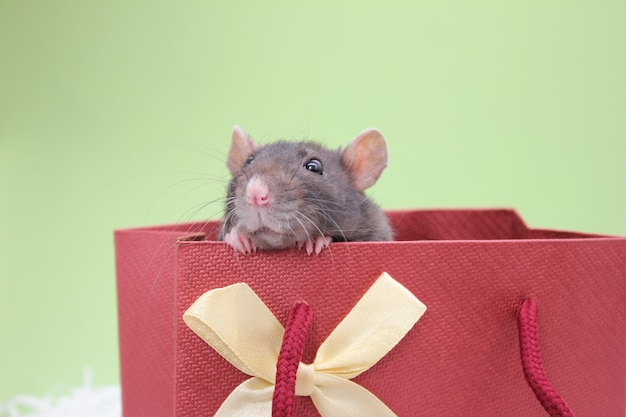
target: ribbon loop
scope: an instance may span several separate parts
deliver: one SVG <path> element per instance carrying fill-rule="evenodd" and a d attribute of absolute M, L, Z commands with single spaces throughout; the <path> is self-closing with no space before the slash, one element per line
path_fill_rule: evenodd
<path fill-rule="evenodd" d="M 347 417 L 395 417 L 394 413 L 372 393 L 350 380 L 374 365 L 400 341 L 426 311 L 426 307 L 412 293 L 384 272 L 321 345 L 312 364 L 299 364 L 297 371 L 295 393 L 300 396 L 310 396 L 315 406 L 323 417 L 329 417 L 339 415 Z M 280 323 L 253 291 L 244 282 L 204 293 L 185 313 L 182 318 L 190 328 L 229 362 L 252 378 L 235 388 L 218 410 L 216 417 L 270 417 L 273 391 L 276 378 L 276 366 L 284 332 Z"/>
<path fill-rule="evenodd" d="M 258 297 L 247 284 L 240 283 L 209 291 L 200 296 L 184 314 L 183 319 L 192 330 L 229 362 L 241 371 L 251 376 L 257 376 L 271 383 L 275 382 L 276 362 L 280 349 L 284 332 L 283 327 L 273 314 Z"/>
<path fill-rule="evenodd" d="M 357 303 L 349 313 L 321 345 L 315 358 L 316 370 L 330 373 L 351 379 L 370 368 L 389 352 L 407 333 L 424 313 L 427 308 L 412 293 L 386 273 L 383 273 Z"/>

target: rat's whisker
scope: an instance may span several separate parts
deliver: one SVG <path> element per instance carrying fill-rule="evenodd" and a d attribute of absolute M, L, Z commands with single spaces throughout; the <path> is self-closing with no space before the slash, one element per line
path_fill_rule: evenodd
<path fill-rule="evenodd" d="M 293 218 L 300 224 L 305 234 L 306 234 L 307 240 L 312 240 L 311 237 L 311 236 L 308 230 L 304 224 L 297 216 L 301 212 L 297 211 L 295 212 L 294 213 Z"/>
<path fill-rule="evenodd" d="M 300 211 L 296 211 L 295 213 L 303 217 L 312 224 L 315 229 L 319 232 L 319 236 L 326 238 L 327 234 L 323 232 L 315 222 L 307 216 L 301 212 Z M 332 252 L 331 245 L 327 245 L 328 249 L 332 259 Z M 309 235 L 309 240 L 313 240 Z"/>
<path fill-rule="evenodd" d="M 217 203 L 221 202 L 221 199 L 217 199 L 211 201 L 199 203 L 188 208 L 180 217 L 178 221 L 179 223 L 181 222 L 185 223 L 190 221 L 194 217 L 201 211 L 210 206 Z M 214 218 L 214 214 L 213 216 L 204 216 L 209 219 Z"/>
<path fill-rule="evenodd" d="M 296 170 L 295 168 L 293 175 L 291 177 L 289 182 L 292 182 L 295 177 L 297 174 L 299 170 L 299 166 Z"/>
<path fill-rule="evenodd" d="M 320 236 L 324 236 L 326 235 L 314 221 L 309 217 L 300 211 L 295 211 L 296 214 L 301 216 L 311 224 L 316 230 L 319 234 Z"/>

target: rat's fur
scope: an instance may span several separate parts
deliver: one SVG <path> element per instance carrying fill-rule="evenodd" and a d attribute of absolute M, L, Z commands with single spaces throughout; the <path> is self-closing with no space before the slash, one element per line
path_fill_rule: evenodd
<path fill-rule="evenodd" d="M 233 174 L 229 184 L 225 220 L 220 238 L 224 239 L 232 230 L 250 239 L 254 247 L 261 249 L 281 249 L 312 241 L 321 236 L 330 237 L 334 241 L 380 241 L 392 239 L 392 233 L 386 215 L 358 187 L 368 187 L 376 180 L 386 165 L 386 148 L 383 156 L 378 154 L 371 160 L 382 159 L 377 164 L 383 168 L 372 168 L 360 159 L 372 157 L 362 145 L 356 151 L 349 146 L 345 151 L 328 149 L 315 142 L 294 142 L 282 141 L 259 147 L 246 135 L 236 130 L 233 135 L 233 147 L 229 156 L 229 167 Z M 252 177 L 261 182 L 269 189 L 270 200 L 267 206 L 260 207 L 249 204 L 246 197 L 246 186 Z M 311 172 L 304 167 L 313 157 L 322 162 L 323 173 Z M 250 156 L 255 157 L 250 163 L 246 162 Z"/>

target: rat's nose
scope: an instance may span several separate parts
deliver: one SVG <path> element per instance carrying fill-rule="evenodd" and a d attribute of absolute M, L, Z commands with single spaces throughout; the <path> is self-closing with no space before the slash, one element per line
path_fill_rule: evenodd
<path fill-rule="evenodd" d="M 246 189 L 246 194 L 247 200 L 250 205 L 260 207 L 269 205 L 270 193 L 268 186 L 259 178 L 255 176 L 249 180 Z"/>

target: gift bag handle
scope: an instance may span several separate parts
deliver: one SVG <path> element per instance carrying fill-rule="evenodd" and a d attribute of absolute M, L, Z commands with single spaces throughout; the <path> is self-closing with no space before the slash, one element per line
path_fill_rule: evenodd
<path fill-rule="evenodd" d="M 298 302 L 291 307 L 287 324 L 285 328 L 282 344 L 277 363 L 276 378 L 272 402 L 272 417 L 294 417 L 294 412 L 296 381 L 297 372 L 302 356 L 306 336 L 312 320 L 312 310 L 306 303 Z"/>
<path fill-rule="evenodd" d="M 536 302 L 532 299 L 525 299 L 522 303 L 517 313 L 521 361 L 525 377 L 532 390 L 544 409 L 548 412 L 551 417 L 575 417 L 564 400 L 553 387 L 546 375 L 539 346 L 538 333 L 538 308 Z"/>
<path fill-rule="evenodd" d="M 532 299 L 525 299 L 520 306 L 517 316 L 519 334 L 520 352 L 523 371 L 527 381 L 541 405 L 551 417 L 575 417 L 564 400 L 553 387 L 546 375 L 539 346 L 538 333 L 538 308 L 536 302 Z M 298 302 L 293 305 L 290 311 L 277 364 L 276 378 L 272 404 L 272 417 L 294 417 L 294 412 L 296 379 L 298 367 L 301 360 L 306 336 L 312 320 L 312 311 L 306 303 Z"/>

